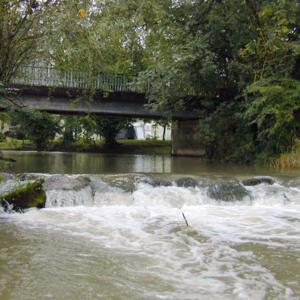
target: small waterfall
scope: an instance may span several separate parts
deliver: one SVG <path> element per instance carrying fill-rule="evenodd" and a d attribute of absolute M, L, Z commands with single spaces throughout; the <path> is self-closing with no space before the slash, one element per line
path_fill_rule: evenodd
<path fill-rule="evenodd" d="M 125 206 L 142 206 L 146 207 L 157 206 L 173 208 L 180 208 L 188 206 L 210 205 L 227 206 L 288 206 L 300 204 L 300 182 L 294 179 L 286 180 L 271 178 L 252 178 L 245 180 L 221 178 L 200 177 L 160 176 L 150 176 L 135 174 L 128 174 L 124 175 L 33 175 L 29 175 L 32 180 L 40 178 L 44 178 L 44 187 L 46 194 L 46 208 L 59 207 L 86 206 L 127 205 Z M 0 187 L 0 192 L 4 193 L 9 190 L 13 189 L 16 185 L 16 180 L 10 179 Z M 8 202 L 4 200 L 0 204 L 1 212 L 11 212 L 12 208 Z M 21 183 L 29 182 L 24 174 Z"/>
<path fill-rule="evenodd" d="M 257 180 L 257 184 L 243 184 L 243 180 L 231 180 L 224 179 L 218 180 L 207 178 L 159 178 L 141 175 L 118 175 L 96 176 L 78 176 L 54 175 L 48 176 L 45 180 L 45 185 L 47 197 L 46 207 L 96 206 L 111 205 L 152 206 L 159 206 L 180 208 L 186 206 L 211 205 L 237 206 L 252 205 L 283 206 L 300 204 L 300 187 L 293 182 L 282 182 L 279 180 Z"/>
<path fill-rule="evenodd" d="M 88 206 L 95 204 L 94 203 L 92 188 L 90 187 L 86 187 L 78 191 L 68 190 L 51 190 L 46 192 L 47 197 L 46 204 L 46 208 L 55 207 L 64 207 L 77 206 L 81 205 Z"/>

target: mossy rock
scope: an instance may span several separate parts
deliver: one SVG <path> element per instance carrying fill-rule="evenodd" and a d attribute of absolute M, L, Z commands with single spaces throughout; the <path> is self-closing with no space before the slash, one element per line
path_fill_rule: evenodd
<path fill-rule="evenodd" d="M 34 174 L 20 173 L 15 175 L 15 178 L 20 181 L 31 181 L 38 180 L 43 178 L 42 175 L 38 174 Z"/>
<path fill-rule="evenodd" d="M 14 190 L 9 191 L 0 195 L 0 198 L 7 201 L 8 203 L 13 205 L 14 209 L 18 210 L 19 209 L 27 209 L 32 207 L 41 208 L 45 207 L 46 198 L 46 194 L 43 188 L 44 180 L 42 179 L 33 181 L 29 181 L 21 184 L 17 184 Z"/>
<path fill-rule="evenodd" d="M 272 185 L 274 184 L 274 180 L 272 178 L 268 177 L 255 177 L 253 178 L 242 180 L 242 184 L 245 186 L 255 186 L 261 184 L 265 184 Z"/>
<path fill-rule="evenodd" d="M 219 183 L 209 186 L 207 193 L 210 198 L 221 201 L 241 201 L 246 199 L 251 200 L 251 194 L 238 182 L 219 182 Z"/>
<path fill-rule="evenodd" d="M 91 181 L 90 178 L 83 176 L 77 176 L 55 175 L 51 175 L 53 176 L 46 177 L 44 186 L 46 191 L 53 190 L 75 191 L 79 191 L 85 188 L 90 185 Z"/>
<path fill-rule="evenodd" d="M 7 173 L 0 173 L 0 184 L 3 184 L 4 183 L 8 180 L 10 180 L 14 178 L 15 177 L 11 174 Z"/>
<path fill-rule="evenodd" d="M 145 178 L 141 180 L 141 182 L 151 185 L 153 187 L 165 187 L 172 186 L 172 182 L 162 179 L 155 179 L 149 178 Z"/>
<path fill-rule="evenodd" d="M 187 188 L 191 187 L 194 188 L 198 186 L 198 182 L 195 179 L 188 177 L 184 178 L 181 178 L 177 180 L 176 181 L 176 185 L 179 187 L 183 187 Z"/>

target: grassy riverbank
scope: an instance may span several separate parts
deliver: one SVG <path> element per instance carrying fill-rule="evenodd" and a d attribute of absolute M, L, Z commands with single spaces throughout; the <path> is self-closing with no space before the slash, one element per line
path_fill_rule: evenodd
<path fill-rule="evenodd" d="M 55 141 L 48 145 L 47 151 L 79 152 L 96 153 L 109 153 L 132 154 L 171 154 L 171 141 L 143 140 L 117 140 L 118 144 L 111 149 L 106 147 L 102 141 L 98 141 L 90 143 L 87 143 L 82 141 L 67 145 L 63 144 L 58 141 Z M 35 146 L 27 140 L 23 141 L 11 138 L 7 138 L 6 141 L 0 143 L 0 150 L 17 150 L 21 151 L 36 150 Z"/>
<path fill-rule="evenodd" d="M 300 140 L 297 140 L 297 141 L 292 151 L 283 154 L 271 164 L 273 167 L 282 169 L 289 168 L 300 168 Z"/>

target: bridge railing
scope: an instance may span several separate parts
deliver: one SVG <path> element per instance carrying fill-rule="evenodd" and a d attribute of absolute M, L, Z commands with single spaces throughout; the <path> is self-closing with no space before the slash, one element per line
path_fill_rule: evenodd
<path fill-rule="evenodd" d="M 51 87 L 75 88 L 86 89 L 90 88 L 103 91 L 112 92 L 132 92 L 143 93 L 147 91 L 147 86 L 142 88 L 136 85 L 136 77 L 119 74 L 107 73 L 100 72 L 95 74 L 87 72 L 77 72 L 61 71 L 51 67 L 44 67 L 27 65 L 20 67 L 18 74 L 13 80 L 12 83 L 18 85 L 40 86 Z"/>

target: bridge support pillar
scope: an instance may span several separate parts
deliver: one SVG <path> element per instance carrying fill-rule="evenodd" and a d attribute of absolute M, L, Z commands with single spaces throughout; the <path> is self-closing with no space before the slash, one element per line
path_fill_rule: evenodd
<path fill-rule="evenodd" d="M 172 155 L 181 156 L 203 156 L 205 153 L 204 148 L 201 142 L 201 139 L 198 132 L 199 128 L 199 120 L 177 120 L 172 122 Z"/>

